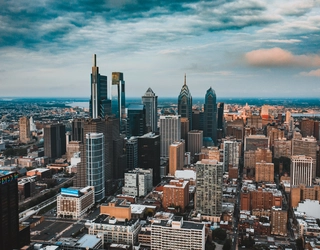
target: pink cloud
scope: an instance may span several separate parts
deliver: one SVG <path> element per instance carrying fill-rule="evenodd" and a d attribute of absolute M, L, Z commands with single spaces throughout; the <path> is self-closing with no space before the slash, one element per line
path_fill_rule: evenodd
<path fill-rule="evenodd" d="M 318 70 L 313 70 L 309 72 L 301 72 L 300 75 L 305 76 L 311 76 L 320 77 L 320 69 L 316 69 Z"/>
<path fill-rule="evenodd" d="M 288 51 L 277 47 L 269 49 L 262 49 L 256 50 L 246 53 L 245 58 L 248 64 L 253 66 L 264 67 L 290 66 L 298 66 L 309 67 L 320 66 L 320 56 L 316 55 L 295 55 Z"/>

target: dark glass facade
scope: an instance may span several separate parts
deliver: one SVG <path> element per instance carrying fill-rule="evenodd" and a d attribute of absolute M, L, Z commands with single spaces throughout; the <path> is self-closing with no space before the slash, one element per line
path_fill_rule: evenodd
<path fill-rule="evenodd" d="M 206 95 L 205 95 L 204 116 L 204 137 L 211 137 L 215 145 L 217 144 L 217 110 L 216 95 L 214 90 L 210 87 L 207 91 Z"/>

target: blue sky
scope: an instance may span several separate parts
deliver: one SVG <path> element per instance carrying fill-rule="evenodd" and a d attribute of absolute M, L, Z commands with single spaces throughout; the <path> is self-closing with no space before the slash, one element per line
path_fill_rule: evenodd
<path fill-rule="evenodd" d="M 92 54 L 97 54 L 97 62 L 101 73 L 111 78 L 111 72 L 119 71 L 124 73 L 127 96 L 142 96 L 150 86 L 159 97 L 178 96 L 186 73 L 189 89 L 193 97 L 203 97 L 209 87 L 213 88 L 219 97 L 320 97 L 320 0 L 289 1 L 285 0 L 256 1 L 256 0 L 227 1 L 159 0 L 107 0 L 103 1 L 93 0 L 88 1 L 82 0 L 58 1 L 54 0 L 10 1 L 0 1 L 0 96 L 59 96 L 90 97 L 90 75 L 92 63 Z"/>

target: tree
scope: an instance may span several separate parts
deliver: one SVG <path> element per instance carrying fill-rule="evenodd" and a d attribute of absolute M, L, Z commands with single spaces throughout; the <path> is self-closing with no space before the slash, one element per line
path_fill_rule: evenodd
<path fill-rule="evenodd" d="M 231 239 L 227 239 L 224 244 L 222 249 L 225 250 L 230 250 L 232 246 L 232 242 Z"/>
<path fill-rule="evenodd" d="M 212 231 L 212 239 L 217 239 L 221 241 L 224 241 L 225 240 L 227 236 L 226 231 L 220 228 L 218 228 Z"/>

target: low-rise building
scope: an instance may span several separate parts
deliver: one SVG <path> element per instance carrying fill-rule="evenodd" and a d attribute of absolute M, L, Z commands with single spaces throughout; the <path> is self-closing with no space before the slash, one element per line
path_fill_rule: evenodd
<path fill-rule="evenodd" d="M 64 217 L 71 217 L 74 219 L 80 218 L 89 209 L 93 206 L 95 202 L 94 193 L 94 186 L 89 186 L 84 188 L 61 188 L 61 192 L 57 199 L 57 216 Z"/>

